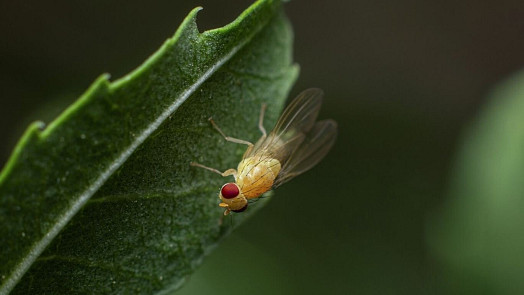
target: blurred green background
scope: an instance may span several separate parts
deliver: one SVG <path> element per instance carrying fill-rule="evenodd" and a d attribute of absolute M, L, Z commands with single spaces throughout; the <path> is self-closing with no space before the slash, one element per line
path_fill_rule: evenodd
<path fill-rule="evenodd" d="M 242 226 L 210 255 L 178 294 L 524 294 L 524 285 L 518 283 L 524 274 L 524 223 L 523 210 L 524 148 L 524 96 L 522 74 L 504 86 L 493 88 L 524 66 L 524 2 L 507 0 L 491 1 L 375 1 L 295 0 L 285 5 L 295 31 L 295 61 L 301 65 L 301 74 L 292 92 L 292 97 L 307 87 L 321 87 L 327 95 L 320 117 L 337 119 L 340 132 L 338 142 L 326 159 L 313 170 L 278 189 L 269 205 Z M 29 122 L 38 119 L 48 122 L 81 94 L 100 73 L 107 72 L 115 79 L 134 69 L 171 36 L 190 9 L 201 4 L 204 8 L 197 19 L 201 30 L 222 26 L 236 18 L 252 1 L 111 1 L 23 1 L 1 1 L 0 6 L 0 139 L 0 167 L 4 164 L 15 143 Z"/>

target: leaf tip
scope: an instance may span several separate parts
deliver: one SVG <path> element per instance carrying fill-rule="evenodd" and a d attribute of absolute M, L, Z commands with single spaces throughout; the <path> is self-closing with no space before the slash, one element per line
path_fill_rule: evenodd
<path fill-rule="evenodd" d="M 192 31 L 196 31 L 197 34 L 198 32 L 196 20 L 199 11 L 203 10 L 203 7 L 199 6 L 198 6 L 193 9 L 190 12 L 186 17 L 180 26 L 175 34 L 175 37 L 171 39 L 176 39 L 177 35 L 178 35 L 179 31 L 185 31 L 188 29 Z"/>

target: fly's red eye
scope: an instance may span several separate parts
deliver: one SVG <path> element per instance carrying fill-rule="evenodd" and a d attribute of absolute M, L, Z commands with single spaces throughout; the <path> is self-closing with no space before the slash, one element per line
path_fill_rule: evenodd
<path fill-rule="evenodd" d="M 232 183 L 226 183 L 221 189 L 221 194 L 224 198 L 229 199 L 231 199 L 239 195 L 239 190 L 236 184 Z"/>

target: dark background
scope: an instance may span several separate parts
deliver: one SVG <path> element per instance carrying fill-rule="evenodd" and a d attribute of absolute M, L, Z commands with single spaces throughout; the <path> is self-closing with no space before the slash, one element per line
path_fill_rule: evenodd
<path fill-rule="evenodd" d="M 487 93 L 495 84 L 524 66 L 524 2 L 507 0 L 491 1 L 373 1 L 297 0 L 286 4 L 286 10 L 295 30 L 295 59 L 302 69 L 291 96 L 308 87 L 321 87 L 327 95 L 320 117 L 336 119 L 339 124 L 339 139 L 334 149 L 317 168 L 278 189 L 272 202 L 231 236 L 210 256 L 182 290 L 181 294 L 355 294 L 441 294 L 444 270 L 428 247 L 426 223 L 444 202 L 451 169 L 465 129 L 486 102 Z M 58 1 L 1 1 L 0 6 L 0 155 L 0 167 L 4 164 L 14 145 L 29 122 L 38 119 L 48 122 L 82 93 L 99 74 L 109 72 L 115 80 L 134 69 L 171 36 L 182 20 L 194 6 L 204 6 L 197 21 L 201 30 L 224 26 L 249 6 L 252 1 Z"/>

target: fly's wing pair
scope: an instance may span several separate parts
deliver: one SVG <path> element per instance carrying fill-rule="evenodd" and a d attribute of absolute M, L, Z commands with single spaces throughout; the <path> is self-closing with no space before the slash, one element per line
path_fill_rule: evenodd
<path fill-rule="evenodd" d="M 323 92 L 319 89 L 308 89 L 299 94 L 286 108 L 278 120 L 275 127 L 267 136 L 260 139 L 250 153 L 243 157 L 258 157 L 262 160 L 269 158 L 277 159 L 281 164 L 281 169 L 272 187 L 276 187 L 288 181 L 294 177 L 308 170 L 318 163 L 328 152 L 333 145 L 335 141 L 337 133 L 337 126 L 336 122 L 332 120 L 316 121 L 322 102 Z"/>

